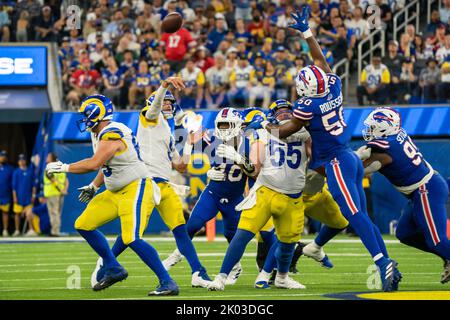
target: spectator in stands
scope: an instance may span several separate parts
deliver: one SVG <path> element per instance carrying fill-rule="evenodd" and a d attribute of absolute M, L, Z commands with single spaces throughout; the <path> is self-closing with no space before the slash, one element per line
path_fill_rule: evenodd
<path fill-rule="evenodd" d="M 264 20 L 262 19 L 262 15 L 260 11 L 258 10 L 253 10 L 252 15 L 252 20 L 249 24 L 247 28 L 248 30 L 255 39 L 256 43 L 261 43 L 265 36 Z"/>
<path fill-rule="evenodd" d="M 250 49 L 255 45 L 253 36 L 246 30 L 244 20 L 241 19 L 236 21 L 236 27 L 235 36 L 236 40 L 243 39 L 244 39 L 247 49 Z"/>
<path fill-rule="evenodd" d="M 121 69 L 119 69 L 115 60 L 111 55 L 107 60 L 107 68 L 104 69 L 102 73 L 103 82 L 104 90 L 103 94 L 105 95 L 113 101 L 113 103 L 117 108 L 119 105 L 120 92 L 124 85 L 124 78 Z"/>
<path fill-rule="evenodd" d="M 67 101 L 71 109 L 77 109 L 80 102 L 85 97 L 94 93 L 97 87 L 101 81 L 101 76 L 99 72 L 93 68 L 92 69 L 90 61 L 88 58 L 84 58 L 81 62 L 81 67 L 75 71 L 72 75 L 70 79 L 70 85 L 72 89 L 67 96 Z"/>
<path fill-rule="evenodd" d="M 131 86 L 128 93 L 129 104 L 129 108 L 133 109 L 137 107 L 136 102 L 138 102 L 140 106 L 146 98 L 149 97 L 152 92 L 151 81 L 151 76 L 149 72 L 148 65 L 146 61 L 142 60 L 139 64 L 138 71 L 134 77 L 132 83 L 131 81 Z M 141 101 L 137 101 L 138 95 L 142 97 Z"/>
<path fill-rule="evenodd" d="M 24 42 L 28 41 L 29 37 L 30 27 L 30 22 L 29 15 L 28 11 L 22 11 L 16 25 L 16 41 L 20 42 Z M 1 21 L 0 24 L 1 26 Z M 2 40 L 5 41 L 7 40 Z"/>
<path fill-rule="evenodd" d="M 198 47 L 194 55 L 194 57 L 195 65 L 201 69 L 204 74 L 209 68 L 211 68 L 214 64 L 214 60 L 213 58 L 209 56 L 209 53 L 206 47 L 202 46 Z"/>
<path fill-rule="evenodd" d="M 111 52 L 109 48 L 105 47 L 103 47 L 100 54 L 101 58 L 95 63 L 94 64 L 94 68 L 100 73 L 102 73 L 105 68 L 107 68 L 108 64 L 107 62 L 109 57 L 111 57 Z"/>
<path fill-rule="evenodd" d="M 438 98 L 438 102 L 441 103 L 448 103 L 448 101 L 450 97 L 450 64 L 449 60 L 450 56 L 447 56 L 446 60 L 442 63 L 441 68 L 441 81 L 438 85 L 437 92 Z"/>
<path fill-rule="evenodd" d="M 0 40 L 3 42 L 9 42 L 10 40 L 10 32 L 11 34 L 10 27 L 11 22 L 9 16 L 9 15 L 3 3 L 0 3 Z M 22 40 L 16 40 L 19 41 L 24 41 Z"/>
<path fill-rule="evenodd" d="M 229 81 L 230 72 L 225 66 L 225 57 L 220 53 L 215 55 L 215 65 L 207 70 L 205 75 L 206 81 L 205 99 L 207 103 L 208 107 L 214 108 L 218 108 L 223 105 L 225 99 L 225 95 Z"/>
<path fill-rule="evenodd" d="M 445 61 L 448 61 L 447 57 L 449 56 L 450 52 L 450 34 L 447 34 L 445 37 L 445 42 L 444 46 L 441 46 L 436 52 L 435 57 L 439 64 L 441 64 Z"/>
<path fill-rule="evenodd" d="M 294 66 L 291 67 L 288 71 L 290 75 L 290 78 L 295 79 L 295 77 L 297 77 L 300 70 L 307 65 L 306 61 L 308 61 L 301 55 L 295 57 L 294 62 Z M 295 86 L 291 86 L 290 95 L 290 101 L 294 101 L 298 99 L 298 94 Z"/>
<path fill-rule="evenodd" d="M 183 27 L 176 32 L 171 34 L 163 33 L 161 37 L 161 43 L 165 50 L 165 57 L 171 65 L 171 67 L 176 73 L 184 66 L 184 61 L 189 50 L 195 46 L 196 44 L 189 31 Z"/>
<path fill-rule="evenodd" d="M 69 182 L 67 178 L 66 173 L 59 173 L 47 174 L 47 172 L 44 172 L 43 182 L 44 186 L 44 196 L 46 200 L 47 205 L 50 218 L 51 228 L 51 236 L 60 236 L 61 214 L 63 206 L 64 197 L 67 193 L 69 185 Z M 46 160 L 46 163 L 54 162 L 58 160 L 56 154 L 52 153 L 49 153 Z"/>
<path fill-rule="evenodd" d="M 390 40 L 388 46 L 388 54 L 382 58 L 382 62 L 389 70 L 391 74 L 391 77 L 396 77 L 398 78 L 401 72 L 403 60 L 406 58 L 404 56 L 399 54 L 399 46 L 397 41 L 393 40 Z"/>
<path fill-rule="evenodd" d="M 415 39 L 411 39 L 409 34 L 407 33 L 403 33 L 400 38 L 399 48 L 398 50 L 400 54 L 402 54 L 405 58 L 409 58 L 414 59 L 415 57 L 415 49 L 413 45 L 413 40 Z"/>
<path fill-rule="evenodd" d="M 255 73 L 254 68 L 250 65 L 245 54 L 240 54 L 238 57 L 238 62 L 236 67 L 231 71 L 230 78 L 230 89 L 228 92 L 227 96 L 230 103 L 233 107 L 242 107 L 248 105 L 249 91 L 251 87 L 254 80 Z"/>
<path fill-rule="evenodd" d="M 270 104 L 272 95 L 274 93 L 276 81 L 276 71 L 271 61 L 270 60 L 265 63 L 265 69 L 261 78 L 255 77 L 251 85 L 249 92 L 249 107 L 260 107 L 264 109 L 268 108 Z M 262 99 L 262 105 L 258 105 L 255 104 L 256 99 Z"/>
<path fill-rule="evenodd" d="M 353 34 L 355 35 L 356 41 L 359 41 L 363 39 L 368 36 L 370 32 L 369 27 L 368 21 L 367 20 L 363 18 L 363 13 L 364 15 L 362 8 L 358 6 L 353 11 L 351 19 L 348 19 L 344 21 L 345 26 L 349 29 L 353 30 Z"/>
<path fill-rule="evenodd" d="M 166 61 L 164 61 L 161 67 L 161 71 L 159 73 L 159 77 L 160 81 L 164 80 L 170 77 L 175 76 L 175 72 L 170 69 L 170 64 Z"/>
<path fill-rule="evenodd" d="M 238 55 L 238 52 L 236 48 L 232 47 L 227 51 L 226 58 L 226 67 L 230 72 L 236 67 L 238 63 L 238 58 L 237 60 Z"/>
<path fill-rule="evenodd" d="M 357 97 L 359 105 L 364 105 L 364 98 L 366 95 L 370 104 L 376 103 L 377 104 L 385 104 L 387 100 L 388 96 L 386 89 L 386 86 L 391 82 L 391 78 L 389 70 L 385 65 L 381 63 L 381 57 L 378 55 L 374 55 L 371 64 L 367 65 L 363 70 L 360 76 L 360 80 L 361 84 L 357 88 Z"/>
<path fill-rule="evenodd" d="M 180 71 L 180 76 L 183 80 L 185 85 L 184 94 L 185 96 L 182 101 L 182 106 L 188 108 L 200 108 L 202 103 L 204 90 L 205 80 L 204 74 L 200 68 L 196 67 L 194 61 L 191 59 L 186 62 L 186 67 Z"/>
<path fill-rule="evenodd" d="M 436 31 L 437 28 L 443 25 L 445 26 L 445 22 L 444 24 L 440 19 L 440 15 L 438 10 L 432 10 L 430 18 L 430 21 L 427 26 L 425 31 L 426 35 L 427 36 L 434 35 Z"/>
<path fill-rule="evenodd" d="M 42 14 L 39 16 L 34 24 L 35 26 L 35 41 L 56 41 L 56 36 L 55 34 L 56 30 L 52 27 L 56 21 L 52 14 L 50 6 L 44 6 L 42 9 Z"/>
<path fill-rule="evenodd" d="M 2 237 L 6 237 L 10 234 L 8 232 L 9 222 L 9 215 L 11 202 L 12 182 L 12 178 L 14 170 L 13 166 L 8 163 L 8 153 L 3 149 L 0 153 L 0 212 L 2 213 L 3 229 Z"/>
<path fill-rule="evenodd" d="M 13 236 L 20 236 L 20 227 L 21 217 L 25 216 L 25 211 L 32 206 L 34 202 L 33 189 L 33 174 L 32 167 L 27 166 L 26 156 L 23 154 L 18 155 L 18 168 L 14 170 L 12 180 L 13 202 L 13 210 L 15 218 L 15 230 Z"/>
<path fill-rule="evenodd" d="M 235 3 L 235 20 L 237 20 L 242 19 L 246 21 L 250 21 L 252 18 L 250 4 L 250 0 L 236 0 Z"/>
<path fill-rule="evenodd" d="M 27 11 L 28 11 L 30 15 L 30 19 L 33 19 L 38 17 L 40 13 L 41 8 L 41 4 L 39 0 L 23 0 L 19 2 L 18 2 L 16 6 L 16 15 L 20 17 L 21 12 L 26 10 Z"/>
<path fill-rule="evenodd" d="M 421 71 L 419 79 L 419 84 L 422 89 L 423 99 L 423 103 L 431 103 L 436 102 L 437 98 L 437 85 L 441 78 L 440 71 L 438 67 L 437 60 L 434 58 L 430 58 L 427 62 L 427 67 Z"/>
<path fill-rule="evenodd" d="M 83 36 L 84 38 L 88 38 L 89 34 L 97 32 L 96 31 L 96 27 L 97 21 L 99 21 L 101 26 L 101 19 L 97 20 L 97 16 L 95 12 L 89 12 L 86 16 L 86 20 L 83 26 Z"/>
<path fill-rule="evenodd" d="M 215 16 L 215 25 L 213 29 L 208 33 L 207 39 L 206 46 L 211 52 L 215 52 L 218 47 L 220 43 L 225 37 L 227 33 L 227 31 L 225 23 L 225 18 L 222 14 L 218 13 Z"/>
<path fill-rule="evenodd" d="M 292 78 L 290 78 L 290 74 L 288 71 L 292 66 L 292 64 L 288 57 L 288 53 L 285 47 L 281 46 L 277 48 L 277 52 L 274 54 L 274 58 L 271 61 L 275 69 L 276 82 L 275 86 L 276 94 L 278 99 L 287 99 L 289 94 L 288 86 L 292 83 Z"/>
<path fill-rule="evenodd" d="M 380 15 L 381 21 L 383 28 L 389 32 L 393 31 L 392 30 L 392 23 L 393 15 L 390 6 L 382 0 L 375 0 L 375 5 L 379 6 L 380 11 Z"/>
<path fill-rule="evenodd" d="M 353 51 L 349 46 L 348 39 L 347 34 L 348 36 L 348 31 L 344 25 L 342 25 L 337 27 L 337 31 L 336 35 L 337 37 L 335 40 L 332 51 L 333 60 L 336 62 L 342 61 L 340 60 L 344 59 L 351 59 L 353 55 Z M 335 63 L 330 63 L 331 66 Z"/>
<path fill-rule="evenodd" d="M 418 77 L 415 70 L 414 63 L 411 59 L 407 58 L 402 60 L 402 66 L 400 72 L 392 75 L 391 94 L 391 100 L 398 103 L 403 104 L 409 103 L 411 96 L 415 96 L 417 91 L 417 83 Z"/>
<path fill-rule="evenodd" d="M 278 29 L 275 35 L 275 38 L 272 45 L 274 48 L 283 47 L 287 47 L 287 45 L 286 30 L 281 28 L 279 29 Z"/>
<path fill-rule="evenodd" d="M 443 0 L 443 5 L 439 10 L 440 20 L 444 25 L 449 23 L 448 22 L 450 17 L 450 0 Z"/>

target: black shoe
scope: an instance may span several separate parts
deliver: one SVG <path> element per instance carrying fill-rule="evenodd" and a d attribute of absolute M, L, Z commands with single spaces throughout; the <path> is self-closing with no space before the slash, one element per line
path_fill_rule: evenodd
<path fill-rule="evenodd" d="M 306 245 L 305 243 L 299 242 L 298 242 L 297 246 L 294 252 L 294 253 L 289 270 L 290 273 L 296 274 L 298 273 L 297 264 L 297 263 L 299 259 L 303 254 L 303 249 Z"/>
<path fill-rule="evenodd" d="M 94 291 L 99 291 L 107 288 L 118 282 L 125 280 L 128 276 L 128 274 L 126 270 L 121 266 L 116 266 L 118 267 L 111 267 L 106 270 L 105 275 L 93 288 Z"/>

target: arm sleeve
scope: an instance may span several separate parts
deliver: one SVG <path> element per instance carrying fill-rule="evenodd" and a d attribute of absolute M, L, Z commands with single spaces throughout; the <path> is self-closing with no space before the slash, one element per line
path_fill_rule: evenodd
<path fill-rule="evenodd" d="M 308 121 L 312 119 L 313 117 L 313 113 L 310 107 L 312 101 L 308 99 L 300 99 L 296 101 L 294 108 L 293 116 L 297 118 L 302 121 Z"/>
<path fill-rule="evenodd" d="M 390 77 L 390 73 L 387 67 L 383 70 L 381 82 L 384 84 L 389 84 L 391 80 Z"/>
<path fill-rule="evenodd" d="M 163 100 L 167 91 L 167 89 L 162 86 L 160 86 L 156 92 L 155 97 L 150 107 L 145 114 L 145 118 L 148 120 L 156 120 L 158 117 L 161 111 L 162 105 Z"/>
<path fill-rule="evenodd" d="M 361 83 L 363 83 L 367 81 L 367 73 L 365 69 L 364 69 L 361 74 L 360 79 Z"/>

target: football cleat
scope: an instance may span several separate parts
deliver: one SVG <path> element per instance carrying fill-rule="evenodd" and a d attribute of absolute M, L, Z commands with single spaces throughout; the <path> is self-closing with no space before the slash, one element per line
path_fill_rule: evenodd
<path fill-rule="evenodd" d="M 233 268 L 229 274 L 226 280 L 226 285 L 234 285 L 241 274 L 243 270 L 240 262 L 238 262 Z"/>
<path fill-rule="evenodd" d="M 9 235 L 7 230 L 3 230 L 2 235 L 4 237 L 8 237 Z"/>
<path fill-rule="evenodd" d="M 297 263 L 299 259 L 303 254 L 303 249 L 306 245 L 305 243 L 299 242 L 298 243 L 295 249 L 294 253 L 289 270 L 290 273 L 296 274 L 298 273 L 297 264 Z"/>
<path fill-rule="evenodd" d="M 203 268 L 198 271 L 197 271 L 192 274 L 192 278 L 191 283 L 192 287 L 200 288 L 207 288 L 208 283 L 212 282 L 206 271 L 207 270 Z"/>
<path fill-rule="evenodd" d="M 450 281 L 450 260 L 445 260 L 444 265 L 444 270 L 441 276 L 441 283 L 444 284 Z"/>
<path fill-rule="evenodd" d="M 121 266 L 114 266 L 116 267 L 111 267 L 107 269 L 106 268 L 105 275 L 98 283 L 94 285 L 93 290 L 95 291 L 99 291 L 107 288 L 118 282 L 125 280 L 128 276 L 128 274 L 126 270 Z"/>
<path fill-rule="evenodd" d="M 179 288 L 173 279 L 166 281 L 160 281 L 160 283 L 156 289 L 156 290 L 148 292 L 148 296 L 171 296 L 178 295 L 179 293 Z"/>
<path fill-rule="evenodd" d="M 103 260 L 100 256 L 97 261 L 96 266 L 94 270 L 91 275 L 91 287 L 93 288 L 105 275 L 106 269 L 103 264 Z"/>
<path fill-rule="evenodd" d="M 286 289 L 306 289 L 306 287 L 300 283 L 293 279 L 288 276 L 282 278 L 279 276 L 277 276 L 274 283 L 277 288 Z"/>
<path fill-rule="evenodd" d="M 168 271 L 174 266 L 181 261 L 182 261 L 183 257 L 183 256 L 178 249 L 175 249 L 172 254 L 171 254 L 162 262 L 164 267 Z"/>
<path fill-rule="evenodd" d="M 333 264 L 325 253 L 322 247 L 318 247 L 314 242 L 312 242 L 303 247 L 303 253 L 304 255 L 313 259 L 318 262 L 324 267 L 329 269 L 333 268 Z"/>
<path fill-rule="evenodd" d="M 386 259 L 386 264 L 385 262 L 382 266 L 378 268 L 379 270 L 382 283 L 382 290 L 385 292 L 390 292 L 398 290 L 398 285 L 401 280 L 402 274 L 398 271 L 397 267 L 398 263 L 393 260 L 389 259 Z"/>
<path fill-rule="evenodd" d="M 208 282 L 207 289 L 210 291 L 223 291 L 225 288 L 225 286 L 227 278 L 224 274 L 218 274 L 220 275 L 216 275 L 213 281 L 209 283 Z"/>
<path fill-rule="evenodd" d="M 257 277 L 255 281 L 254 287 L 257 289 L 268 289 L 270 288 L 269 281 L 270 276 L 268 277 L 266 273 L 260 272 Z"/>

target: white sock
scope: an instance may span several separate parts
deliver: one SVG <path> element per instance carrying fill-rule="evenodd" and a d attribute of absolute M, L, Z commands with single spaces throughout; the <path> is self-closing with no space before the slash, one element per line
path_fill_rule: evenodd
<path fill-rule="evenodd" d="M 260 276 L 265 280 L 269 280 L 271 275 L 272 274 L 267 272 L 263 270 L 260 272 Z"/>
<path fill-rule="evenodd" d="M 285 279 L 288 275 L 288 273 L 282 273 L 278 272 L 276 277 L 281 279 Z"/>
<path fill-rule="evenodd" d="M 319 246 L 314 240 L 311 242 L 311 244 L 315 249 L 319 250 L 323 247 Z"/>

